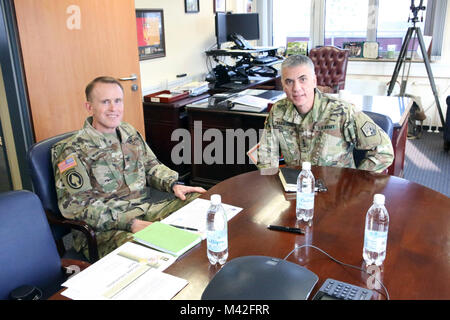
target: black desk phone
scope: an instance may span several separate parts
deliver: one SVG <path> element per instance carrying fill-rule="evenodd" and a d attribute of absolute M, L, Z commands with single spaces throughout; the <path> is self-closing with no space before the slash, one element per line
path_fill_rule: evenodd
<path fill-rule="evenodd" d="M 313 298 L 313 300 L 370 300 L 373 294 L 371 290 L 356 286 L 340 281 L 329 278 L 328 277 L 322 285 Z"/>
<path fill-rule="evenodd" d="M 233 33 L 235 34 L 231 34 L 230 37 L 234 43 L 235 43 L 239 50 L 240 49 L 248 50 L 253 49 L 252 45 L 242 36 L 239 34 Z"/>

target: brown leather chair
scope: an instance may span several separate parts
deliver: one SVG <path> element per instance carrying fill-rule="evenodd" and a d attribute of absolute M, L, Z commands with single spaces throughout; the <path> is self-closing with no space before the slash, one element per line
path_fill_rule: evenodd
<path fill-rule="evenodd" d="M 317 81 L 317 86 L 322 92 L 331 93 L 338 93 L 339 90 L 344 89 L 345 85 L 346 74 L 349 54 L 349 51 L 332 46 L 322 46 L 310 50 L 309 55 L 314 64 Z"/>

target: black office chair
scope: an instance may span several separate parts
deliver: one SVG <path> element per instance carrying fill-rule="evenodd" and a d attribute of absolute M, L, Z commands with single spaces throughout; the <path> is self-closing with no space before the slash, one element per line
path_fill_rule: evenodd
<path fill-rule="evenodd" d="M 391 140 L 392 140 L 393 130 L 393 125 L 392 120 L 388 116 L 381 114 L 373 112 L 367 111 L 362 111 L 371 118 L 379 127 L 385 131 Z M 354 149 L 353 154 L 355 162 L 356 167 L 358 167 L 362 160 L 364 159 L 366 151 L 364 150 L 358 150 Z"/>
<path fill-rule="evenodd" d="M 99 258 L 96 238 L 94 230 L 86 223 L 82 221 L 73 220 L 64 218 L 59 210 L 55 186 L 54 175 L 54 171 L 51 159 L 51 147 L 57 142 L 71 136 L 75 132 L 69 132 L 36 143 L 28 150 L 28 162 L 34 190 L 40 199 L 47 215 L 60 255 L 63 257 L 65 253 L 65 249 L 62 239 L 66 235 L 73 229 L 81 231 L 87 237 L 89 252 L 89 258 L 90 262 L 95 262 Z M 77 259 L 82 257 L 80 255 L 76 255 Z"/>
<path fill-rule="evenodd" d="M 61 289 L 60 284 L 65 281 L 68 274 L 64 271 L 64 267 L 71 266 L 76 266 L 81 270 L 90 265 L 86 262 L 60 259 L 51 231 L 40 200 L 35 194 L 29 191 L 22 190 L 0 193 L 0 263 L 1 267 L 0 276 L 0 300 L 10 299 L 10 293 L 14 291 L 23 298 L 23 291 L 34 295 L 40 291 L 42 294 L 41 299 L 46 299 Z M 20 288 L 25 289 L 24 286 L 37 289 L 31 290 L 14 290 Z"/>

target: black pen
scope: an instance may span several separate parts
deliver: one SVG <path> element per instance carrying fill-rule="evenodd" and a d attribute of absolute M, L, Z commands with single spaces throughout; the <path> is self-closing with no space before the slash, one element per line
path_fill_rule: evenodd
<path fill-rule="evenodd" d="M 199 232 L 199 230 L 194 228 L 182 226 L 171 224 L 170 224 L 171 226 L 181 229 L 189 230 L 192 231 Z"/>
<path fill-rule="evenodd" d="M 270 230 L 282 231 L 287 232 L 301 234 L 305 234 L 304 230 L 303 230 L 299 228 L 287 227 L 283 226 L 269 225 L 267 228 Z"/>

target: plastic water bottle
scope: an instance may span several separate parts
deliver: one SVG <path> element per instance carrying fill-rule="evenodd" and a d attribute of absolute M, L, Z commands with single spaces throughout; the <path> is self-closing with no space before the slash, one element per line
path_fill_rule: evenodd
<path fill-rule="evenodd" d="M 217 263 L 223 265 L 226 261 L 228 257 L 228 244 L 227 221 L 226 213 L 221 203 L 221 196 L 216 194 L 211 196 L 211 203 L 207 213 L 207 224 L 206 228 L 207 244 L 207 255 L 210 263 L 214 265 Z"/>
<path fill-rule="evenodd" d="M 384 205 L 385 203 L 385 196 L 381 194 L 374 194 L 373 204 L 369 209 L 366 215 L 364 240 L 363 257 L 367 265 L 376 264 L 374 265 L 380 266 L 385 259 L 389 224 L 389 215 Z"/>
<path fill-rule="evenodd" d="M 302 162 L 302 170 L 298 176 L 297 181 L 296 209 L 297 220 L 303 220 L 307 222 L 313 218 L 314 211 L 315 183 L 315 179 L 311 171 L 311 162 Z"/>

